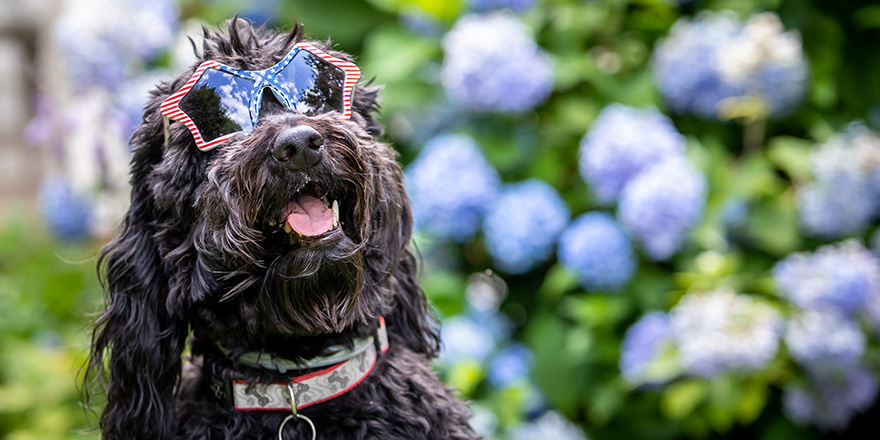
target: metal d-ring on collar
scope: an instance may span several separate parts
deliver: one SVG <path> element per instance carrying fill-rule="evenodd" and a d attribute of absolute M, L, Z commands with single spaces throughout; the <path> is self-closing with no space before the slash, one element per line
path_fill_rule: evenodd
<path fill-rule="evenodd" d="M 287 385 L 289 393 L 291 410 L 292 414 L 287 416 L 281 423 L 278 430 L 278 440 L 283 440 L 283 429 L 287 422 L 295 418 L 301 419 L 307 422 L 311 429 L 312 435 L 312 440 L 316 440 L 316 428 L 312 421 L 307 417 L 298 413 L 297 408 L 295 393 L 293 382 L 289 380 Z"/>

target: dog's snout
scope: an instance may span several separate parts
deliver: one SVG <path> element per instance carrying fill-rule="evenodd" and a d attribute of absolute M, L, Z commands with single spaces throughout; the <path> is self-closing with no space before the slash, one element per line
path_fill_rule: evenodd
<path fill-rule="evenodd" d="M 283 163 L 285 167 L 296 170 L 307 169 L 318 163 L 321 159 L 323 151 L 324 139 L 320 133 L 312 127 L 301 125 L 283 130 L 276 138 L 272 147 L 272 156 L 279 162 Z"/>

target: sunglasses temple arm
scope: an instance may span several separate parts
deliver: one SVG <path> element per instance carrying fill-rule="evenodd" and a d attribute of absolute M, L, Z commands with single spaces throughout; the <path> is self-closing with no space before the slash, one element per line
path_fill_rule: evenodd
<path fill-rule="evenodd" d="M 165 145 L 167 145 L 169 140 L 169 119 L 168 117 L 163 115 L 164 136 Z"/>

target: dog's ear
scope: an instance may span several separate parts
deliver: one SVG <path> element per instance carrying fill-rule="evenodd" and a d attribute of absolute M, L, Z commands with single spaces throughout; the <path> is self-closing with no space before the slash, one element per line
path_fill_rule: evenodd
<path fill-rule="evenodd" d="M 155 167 L 162 159 L 163 127 L 155 95 L 143 122 L 132 139 L 136 147 L 132 160 L 132 187 L 131 204 L 118 236 L 103 249 L 99 262 L 99 273 L 105 292 L 105 309 L 97 319 L 85 379 L 87 388 L 96 382 L 106 386 L 107 402 L 99 423 L 105 439 L 148 439 L 170 438 L 174 436 L 175 418 L 173 408 L 173 395 L 180 376 L 187 326 L 177 301 L 169 300 L 169 280 L 157 238 L 157 208 L 149 178 Z"/>
<path fill-rule="evenodd" d="M 396 160 L 396 151 L 386 146 L 378 170 L 373 175 L 375 196 L 378 206 L 372 206 L 371 233 L 365 256 L 374 274 L 380 278 L 386 275 L 393 291 L 391 312 L 385 316 L 393 343 L 402 343 L 414 351 L 434 358 L 439 350 L 439 338 L 437 321 L 417 280 L 418 267 L 417 260 L 411 246 L 413 219 L 410 203 L 403 181 L 403 172 Z"/>

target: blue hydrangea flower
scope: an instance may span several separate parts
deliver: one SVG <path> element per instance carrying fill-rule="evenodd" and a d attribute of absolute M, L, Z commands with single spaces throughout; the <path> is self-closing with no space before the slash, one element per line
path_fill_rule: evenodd
<path fill-rule="evenodd" d="M 409 166 L 406 173 L 406 180 L 413 207 L 417 227 L 429 232 L 436 237 L 450 239 L 457 242 L 465 242 L 474 236 L 482 222 L 486 209 L 496 199 L 500 186 L 500 179 L 497 173 L 483 156 L 478 146 L 468 137 L 461 135 L 441 135 L 430 140 L 419 155 Z"/>
<path fill-rule="evenodd" d="M 812 373 L 805 384 L 789 385 L 784 391 L 782 402 L 785 413 L 792 421 L 802 425 L 814 425 L 825 431 L 842 431 L 847 427 L 854 416 L 869 409 L 876 400 L 878 392 L 877 379 L 871 372 L 860 366 L 850 365 L 830 372 Z"/>
<path fill-rule="evenodd" d="M 773 276 L 781 293 L 802 308 L 809 309 L 832 307 L 845 314 L 852 314 L 862 309 L 867 298 L 872 295 L 880 294 L 880 260 L 869 250 L 856 240 L 849 240 L 837 244 L 823 246 L 814 253 L 799 253 L 792 255 L 777 263 L 773 269 Z"/>
<path fill-rule="evenodd" d="M 38 200 L 41 214 L 51 233 L 61 239 L 73 241 L 81 240 L 90 236 L 91 210 L 90 205 L 86 199 L 75 193 L 63 178 L 55 176 L 49 176 L 42 181 L 38 195 Z"/>
<path fill-rule="evenodd" d="M 550 58 L 545 54 L 528 33 L 526 28 L 516 17 L 509 14 L 496 12 L 483 15 L 473 14 L 463 16 L 443 39 L 444 59 L 441 74 L 441 82 L 447 94 L 454 103 L 478 112 L 522 112 L 533 108 L 546 100 L 553 88 L 553 78 Z"/>
<path fill-rule="evenodd" d="M 630 181 L 624 188 L 621 194 L 618 209 L 618 216 L 623 224 L 634 234 L 641 244 L 647 256 L 654 260 L 666 260 L 678 251 L 686 239 L 689 231 L 701 221 L 706 198 L 707 186 L 705 176 L 683 157 L 672 157 L 648 168 Z"/>
<path fill-rule="evenodd" d="M 488 329 L 478 324 L 467 316 L 457 315 L 444 321 L 441 330 L 442 343 L 440 355 L 438 360 L 442 363 L 449 365 L 466 360 L 473 360 L 481 363 L 485 361 L 494 350 L 496 346 L 496 340 Z"/>
<path fill-rule="evenodd" d="M 748 370 L 761 368 L 768 364 L 777 352 L 782 323 L 778 312 L 771 307 L 748 296 L 722 289 L 704 293 L 687 293 L 669 313 L 682 368 L 689 374 L 709 377 L 726 371 L 743 369 Z"/>
<path fill-rule="evenodd" d="M 662 382 L 666 377 L 657 377 L 651 370 L 651 364 L 662 356 L 664 351 L 674 344 L 674 336 L 671 326 L 669 317 L 665 312 L 654 311 L 643 316 L 626 331 L 621 346 L 621 356 L 619 364 L 622 375 L 630 384 L 637 385 L 648 383 Z"/>
<path fill-rule="evenodd" d="M 679 113 L 691 112 L 706 118 L 715 118 L 718 105 L 723 99 L 743 95 L 743 87 L 732 84 L 724 79 L 716 68 L 719 49 L 736 36 L 739 26 L 731 14 L 702 12 L 694 18 L 681 18 L 673 25 L 668 36 L 658 42 L 653 54 L 652 67 L 656 81 L 670 108 Z"/>
<path fill-rule="evenodd" d="M 535 4 L 535 0 L 468 0 L 468 5 L 473 11 L 482 12 L 490 10 L 507 9 L 517 12 L 523 12 L 531 8 Z"/>
<path fill-rule="evenodd" d="M 497 416 L 490 410 L 476 403 L 472 403 L 469 405 L 472 414 L 469 420 L 469 424 L 476 433 L 486 438 L 489 438 L 495 434 L 498 430 L 500 423 Z"/>
<path fill-rule="evenodd" d="M 705 11 L 692 18 L 682 18 L 674 24 L 669 36 L 659 42 L 653 56 L 653 66 L 658 85 L 672 109 L 679 112 L 692 112 L 703 117 L 718 117 L 724 99 L 738 97 L 760 97 L 767 106 L 769 115 L 780 115 L 790 112 L 802 99 L 807 81 L 808 71 L 799 34 L 795 32 L 785 32 L 778 16 L 772 12 L 752 15 L 745 24 L 740 24 L 733 14 L 726 12 L 711 12 Z"/>
<path fill-rule="evenodd" d="M 552 255 L 558 238 L 570 218 L 570 212 L 566 204 L 551 186 L 539 180 L 531 179 L 520 183 L 509 185 L 494 204 L 488 210 L 484 223 L 484 237 L 487 249 L 496 267 L 507 273 L 518 274 L 527 272 Z"/>
<path fill-rule="evenodd" d="M 866 345 L 865 337 L 856 323 L 848 319 L 838 312 L 830 308 L 820 310 L 808 310 L 795 316 L 788 324 L 785 336 L 785 340 L 794 359 L 806 367 L 822 368 L 827 365 L 846 364 L 855 363 L 864 353 Z"/>
<path fill-rule="evenodd" d="M 122 133 L 123 138 L 128 140 L 142 121 L 145 108 L 150 96 L 150 91 L 161 81 L 168 78 L 164 72 L 154 71 L 156 72 L 148 72 L 122 82 L 114 94 L 113 99 L 113 106 L 116 111 Z"/>
<path fill-rule="evenodd" d="M 573 270 L 577 275 L 582 286 L 589 291 L 618 291 L 626 285 L 635 271 L 637 263 L 627 235 L 615 219 L 605 212 L 589 212 L 575 219 L 561 235 L 558 250 L 558 257 L 561 264 Z"/>
<path fill-rule="evenodd" d="M 587 438 L 581 429 L 576 425 L 571 422 L 564 416 L 554 411 L 548 411 L 536 420 L 513 427 L 508 433 L 508 440 L 528 440 L 543 439 L 566 440 L 587 440 Z"/>
<path fill-rule="evenodd" d="M 836 238 L 851 234 L 862 232 L 876 216 L 880 205 L 880 137 L 861 123 L 854 123 L 812 152 L 810 159 L 815 180 L 810 182 L 799 190 L 797 196 L 802 225 L 807 234 L 828 238 Z"/>
<path fill-rule="evenodd" d="M 527 378 L 531 369 L 534 359 L 532 352 L 524 345 L 515 343 L 505 348 L 498 353 L 491 359 L 489 367 L 488 379 L 491 384 L 500 388 Z"/>
<path fill-rule="evenodd" d="M 134 0 L 101 0 L 91 1 L 79 0 L 60 16 L 54 27 L 54 42 L 66 63 L 66 70 L 76 86 L 100 85 L 113 88 L 126 78 L 134 66 L 152 59 L 172 43 L 178 28 L 179 12 L 176 0 L 160 0 L 147 2 Z"/>
<path fill-rule="evenodd" d="M 786 32 L 777 14 L 770 12 L 752 15 L 733 38 L 717 51 L 717 67 L 722 77 L 730 83 L 742 86 L 749 95 L 761 97 L 769 107 L 771 115 L 779 115 L 789 113 L 802 99 L 805 89 L 808 73 L 800 35 L 794 31 Z"/>
<path fill-rule="evenodd" d="M 685 149 L 685 141 L 668 118 L 655 110 L 642 110 L 614 103 L 603 110 L 581 141 L 579 165 L 580 173 L 590 185 L 599 201 L 607 204 L 615 201 L 623 187 L 627 183 L 646 167 L 668 157 L 681 155 Z"/>

